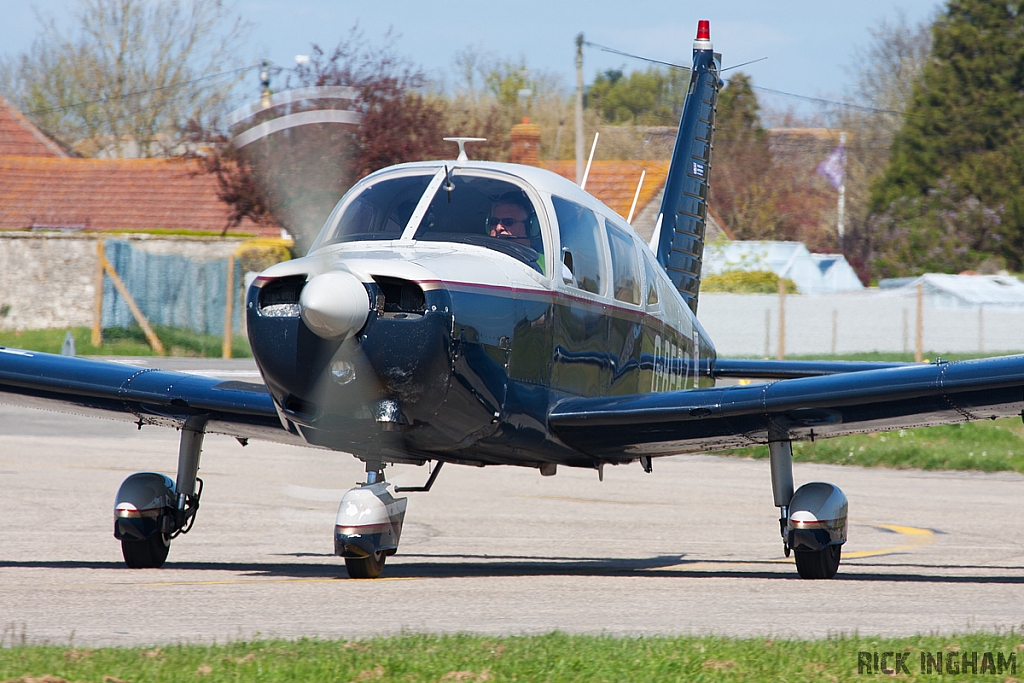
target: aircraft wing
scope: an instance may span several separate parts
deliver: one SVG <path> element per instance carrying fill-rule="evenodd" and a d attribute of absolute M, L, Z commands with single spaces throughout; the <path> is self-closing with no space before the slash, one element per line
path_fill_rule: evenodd
<path fill-rule="evenodd" d="M 551 429 L 567 444 L 595 456 L 625 452 L 638 455 L 654 455 L 711 450 L 766 443 L 770 438 L 807 439 L 1021 415 L 1024 410 L 1024 355 L 957 362 L 942 362 L 788 379 L 765 384 L 709 388 L 627 396 L 566 399 L 556 404 L 548 416 Z"/>
<path fill-rule="evenodd" d="M 866 371 L 908 366 L 908 363 L 853 361 L 822 361 L 818 360 L 802 361 L 716 358 L 711 368 L 711 375 L 717 379 L 725 378 L 774 379 L 787 379 Z"/>
<path fill-rule="evenodd" d="M 209 416 L 205 432 L 224 434 L 237 437 L 306 445 L 303 440 L 283 427 L 270 394 L 262 384 L 215 379 L 184 373 L 137 367 L 116 363 L 6 348 L 0 347 L 0 402 L 76 414 L 122 419 L 140 425 L 155 425 L 180 428 L 188 417 L 199 415 Z"/>

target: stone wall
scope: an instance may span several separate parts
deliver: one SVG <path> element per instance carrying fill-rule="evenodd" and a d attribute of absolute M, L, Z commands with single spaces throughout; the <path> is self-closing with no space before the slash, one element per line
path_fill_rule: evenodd
<path fill-rule="evenodd" d="M 234 252 L 246 240 L 233 238 L 138 235 L 115 235 L 6 232 L 0 234 L 0 330 L 17 330 L 89 326 L 93 324 L 95 288 L 94 283 L 97 264 L 97 240 L 111 238 L 130 241 L 132 248 L 152 253 L 181 255 L 198 262 L 225 258 Z"/>

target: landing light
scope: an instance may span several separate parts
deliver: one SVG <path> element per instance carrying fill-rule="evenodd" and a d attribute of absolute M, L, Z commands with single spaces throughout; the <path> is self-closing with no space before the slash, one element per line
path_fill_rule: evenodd
<path fill-rule="evenodd" d="M 340 385 L 345 385 L 355 380 L 356 376 L 355 368 L 353 364 L 347 361 L 341 360 L 336 360 L 331 364 L 330 369 L 331 378 Z"/>

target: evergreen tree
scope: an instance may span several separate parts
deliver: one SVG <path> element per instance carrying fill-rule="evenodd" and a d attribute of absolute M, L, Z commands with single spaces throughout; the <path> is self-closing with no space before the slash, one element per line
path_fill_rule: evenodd
<path fill-rule="evenodd" d="M 1024 2 L 994 2 L 990 0 L 952 0 L 933 26 L 933 46 L 892 147 L 888 168 L 872 192 L 871 208 L 875 214 L 872 262 L 876 275 L 901 275 L 933 270 L 957 271 L 976 267 L 980 261 L 994 258 L 1020 270 L 1024 240 L 1024 103 Z"/>

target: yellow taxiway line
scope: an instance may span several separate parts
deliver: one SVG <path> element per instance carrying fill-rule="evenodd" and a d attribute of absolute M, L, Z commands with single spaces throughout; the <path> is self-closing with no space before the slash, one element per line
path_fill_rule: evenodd
<path fill-rule="evenodd" d="M 887 529 L 908 538 L 904 543 L 879 549 L 848 552 L 843 552 L 842 560 L 881 556 L 910 551 L 935 542 L 935 533 L 929 529 L 898 525 L 876 524 L 870 526 Z M 775 558 L 767 560 L 719 561 L 701 561 L 690 563 L 682 563 L 669 566 L 654 568 L 649 571 L 709 569 L 730 566 L 749 566 L 753 564 L 790 563 L 795 562 L 795 557 L 784 558 Z"/>

